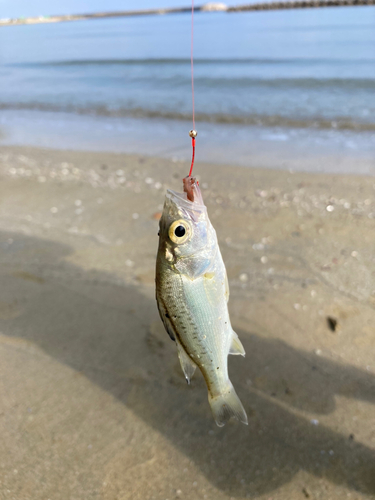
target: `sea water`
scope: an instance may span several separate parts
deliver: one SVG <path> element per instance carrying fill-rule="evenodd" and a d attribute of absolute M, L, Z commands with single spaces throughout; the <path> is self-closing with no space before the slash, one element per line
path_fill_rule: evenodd
<path fill-rule="evenodd" d="M 308 170 L 344 171 L 375 173 L 375 6 L 236 13 L 201 13 L 195 15 L 195 98 L 197 129 L 197 160 L 226 162 L 247 165 Z M 191 154 L 188 132 L 191 127 L 190 18 L 189 14 L 177 14 L 0 28 L 0 143 L 149 154 L 185 159 Z"/>

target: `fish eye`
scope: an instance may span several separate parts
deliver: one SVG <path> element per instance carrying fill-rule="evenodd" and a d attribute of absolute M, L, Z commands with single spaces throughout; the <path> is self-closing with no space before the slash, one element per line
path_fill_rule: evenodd
<path fill-rule="evenodd" d="M 176 237 L 180 238 L 184 236 L 186 232 L 185 227 L 181 225 L 180 225 L 175 228 L 174 233 Z"/>
<path fill-rule="evenodd" d="M 176 221 L 172 223 L 169 229 L 169 237 L 172 242 L 179 244 L 183 244 L 191 238 L 192 233 L 192 229 L 190 224 L 186 221 L 181 219 Z"/>

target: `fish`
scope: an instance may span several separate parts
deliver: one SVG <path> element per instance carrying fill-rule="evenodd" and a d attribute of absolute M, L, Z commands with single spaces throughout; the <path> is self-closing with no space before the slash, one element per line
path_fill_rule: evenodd
<path fill-rule="evenodd" d="M 204 377 L 208 391 L 208 399 L 216 424 L 221 428 L 232 416 L 243 423 L 248 424 L 246 412 L 229 378 L 228 371 L 228 354 L 245 356 L 245 351 L 239 338 L 232 328 L 228 310 L 229 290 L 227 273 L 219 247 L 216 232 L 209 219 L 199 185 L 195 178 L 187 177 L 184 181 L 184 193 L 179 193 L 168 189 L 159 225 L 159 243 L 156 262 L 156 299 L 161 319 L 170 338 L 175 341 L 179 360 L 188 385 L 197 367 Z"/>

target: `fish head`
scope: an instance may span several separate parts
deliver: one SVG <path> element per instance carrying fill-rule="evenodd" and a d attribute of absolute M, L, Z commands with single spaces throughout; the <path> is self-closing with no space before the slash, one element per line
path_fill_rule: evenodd
<path fill-rule="evenodd" d="M 216 233 L 209 219 L 198 184 L 194 184 L 193 189 L 194 196 L 189 196 L 195 201 L 191 201 L 187 192 L 179 193 L 171 190 L 167 190 L 162 216 L 160 220 L 159 243 L 159 256 L 167 262 L 168 266 L 192 279 L 196 278 L 206 272 L 215 256 L 217 249 L 217 240 Z"/>

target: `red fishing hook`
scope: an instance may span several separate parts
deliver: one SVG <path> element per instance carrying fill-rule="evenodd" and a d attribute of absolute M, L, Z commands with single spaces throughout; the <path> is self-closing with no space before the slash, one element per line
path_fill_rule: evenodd
<path fill-rule="evenodd" d="M 191 130 L 189 133 L 189 135 L 192 139 L 192 158 L 191 165 L 188 177 L 191 177 L 193 169 L 195 157 L 195 147 L 197 132 L 196 130 Z"/>

